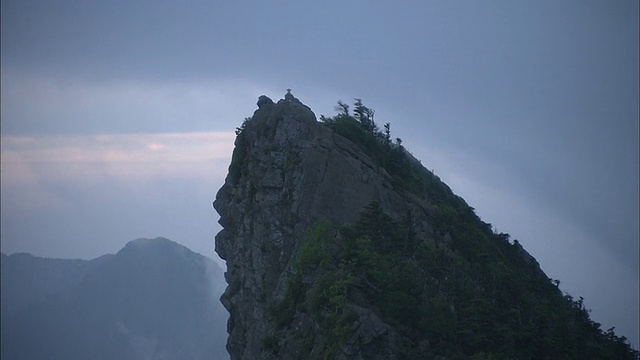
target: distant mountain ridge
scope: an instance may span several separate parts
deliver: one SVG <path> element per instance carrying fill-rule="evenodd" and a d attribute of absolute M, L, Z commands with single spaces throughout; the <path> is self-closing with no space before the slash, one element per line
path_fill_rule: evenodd
<path fill-rule="evenodd" d="M 2 285 L 3 293 L 1 305 L 2 317 L 9 316 L 30 305 L 44 300 L 50 296 L 60 294 L 78 285 L 86 274 L 115 255 L 104 255 L 93 260 L 63 259 L 58 259 L 37 257 L 27 253 L 16 253 L 9 256 L 2 253 Z"/>
<path fill-rule="evenodd" d="M 40 258 L 27 254 L 2 255 L 2 335 L 1 354 L 3 359 L 221 359 L 229 358 L 225 348 L 227 315 L 218 298 L 224 287 L 223 272 L 212 260 L 166 238 L 132 240 L 115 255 L 107 255 L 91 260 L 69 260 Z"/>

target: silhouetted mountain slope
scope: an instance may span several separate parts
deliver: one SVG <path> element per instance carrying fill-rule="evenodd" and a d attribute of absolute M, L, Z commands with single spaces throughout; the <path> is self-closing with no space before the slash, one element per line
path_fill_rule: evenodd
<path fill-rule="evenodd" d="M 50 296 L 66 292 L 77 286 L 86 274 L 114 255 L 105 255 L 90 261 L 82 260 L 53 259 L 36 257 L 26 253 L 18 253 L 10 256 L 3 255 L 1 266 L 2 297 L 1 312 L 4 316 L 9 316 L 29 305 L 44 300 Z"/>
<path fill-rule="evenodd" d="M 21 298 L 39 297 L 17 311 L 10 311 L 2 316 L 2 357 L 10 359 L 221 359 L 228 358 L 224 345 L 227 314 L 218 301 L 223 279 L 222 270 L 211 260 L 167 239 L 159 238 L 133 240 L 116 254 L 89 261 L 75 260 L 71 261 L 45 259 L 22 255 L 13 255 L 3 259 L 2 276 L 2 297 L 12 303 L 17 283 L 38 280 L 27 286 L 22 286 Z M 45 294 L 39 283 L 54 280 Z M 44 267 L 56 276 L 35 275 Z M 13 279 L 10 288 L 4 281 L 5 277 Z"/>
<path fill-rule="evenodd" d="M 401 139 L 392 140 L 388 124 L 381 131 L 373 120 L 374 112 L 357 100 L 351 113 L 347 104 L 339 103 L 341 114 L 318 122 L 310 109 L 289 93 L 276 103 L 265 96 L 259 97 L 257 111 L 239 127 L 227 178 L 214 203 L 223 229 L 216 237 L 216 252 L 227 261 L 227 287 L 221 300 L 230 311 L 228 348 L 232 359 L 635 359 L 637 353 L 630 348 L 628 342 L 591 320 L 582 302 L 562 293 L 528 252 L 507 234 L 499 233 L 476 215 L 474 209 L 402 147 Z"/>

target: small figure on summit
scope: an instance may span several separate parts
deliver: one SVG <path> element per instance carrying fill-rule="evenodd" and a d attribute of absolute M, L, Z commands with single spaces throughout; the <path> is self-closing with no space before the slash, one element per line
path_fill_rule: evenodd
<path fill-rule="evenodd" d="M 295 100 L 295 98 L 291 93 L 291 89 L 287 89 L 287 93 L 285 95 L 285 100 L 291 100 L 291 101 Z"/>

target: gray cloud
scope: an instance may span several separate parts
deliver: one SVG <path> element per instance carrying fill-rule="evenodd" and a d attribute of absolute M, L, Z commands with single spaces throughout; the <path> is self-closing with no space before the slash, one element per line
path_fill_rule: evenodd
<path fill-rule="evenodd" d="M 258 96 L 270 90 L 248 82 L 203 81 L 191 82 L 140 81 L 136 80 L 123 81 L 109 80 L 93 81 L 85 80 L 70 80 L 53 76 L 39 77 L 34 74 L 10 70 L 2 73 L 3 118 L 10 120 L 3 122 L 3 134 L 74 134 L 195 132 L 202 131 L 229 131 L 243 118 L 251 115 L 251 109 L 245 109 L 247 104 L 253 103 Z"/>

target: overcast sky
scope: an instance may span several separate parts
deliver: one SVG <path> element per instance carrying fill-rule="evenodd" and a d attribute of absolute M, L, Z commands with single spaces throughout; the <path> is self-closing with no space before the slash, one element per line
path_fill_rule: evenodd
<path fill-rule="evenodd" d="M 224 179 L 232 151 L 235 127 L 255 110 L 257 97 L 263 93 L 278 101 L 288 88 L 318 114 L 333 115 L 335 101 L 362 98 L 380 123 L 391 122 L 392 135 L 403 138 L 406 147 L 472 205 L 483 220 L 518 239 L 537 259 L 549 277 L 562 281 L 560 287 L 575 297 L 583 296 L 594 320 L 628 337 L 638 348 L 638 161 L 638 1 L 406 1 L 401 4 L 384 1 L 155 1 L 6 0 L 1 2 L 2 158 L 1 236 L 3 253 L 27 251 L 39 256 L 91 258 L 116 251 L 134 238 L 166 236 L 212 258 L 218 216 L 210 205 Z"/>

